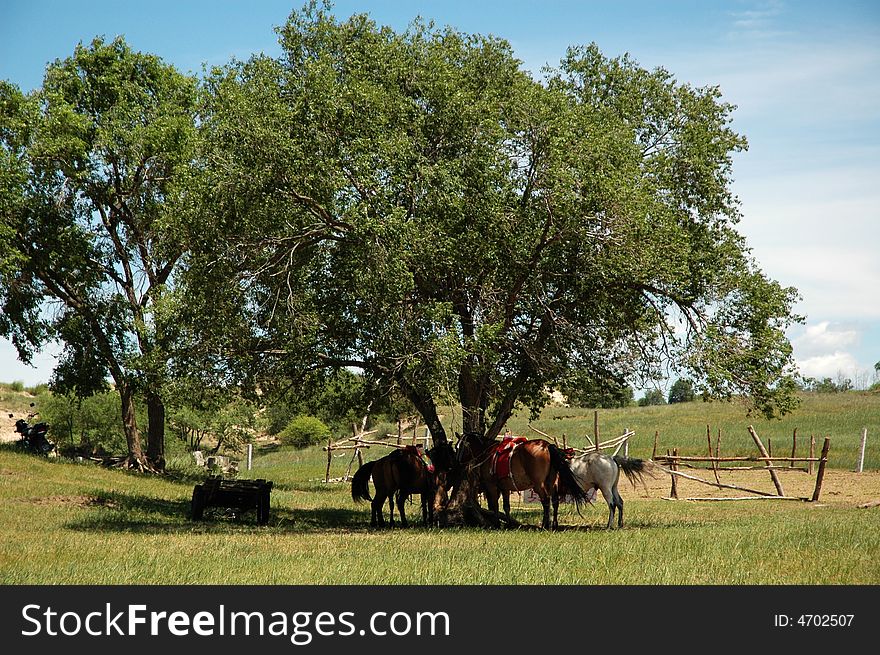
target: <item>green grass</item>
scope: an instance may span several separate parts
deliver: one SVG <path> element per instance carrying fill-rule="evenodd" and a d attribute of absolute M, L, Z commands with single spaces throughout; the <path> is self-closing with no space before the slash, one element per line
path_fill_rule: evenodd
<path fill-rule="evenodd" d="M 9 584 L 532 584 L 880 584 L 880 525 L 875 510 L 802 503 L 671 503 L 626 487 L 627 528 L 605 531 L 606 510 L 602 505 L 585 509 L 583 519 L 567 506 L 560 512 L 564 531 L 549 534 L 533 528 L 539 521 L 538 508 L 514 504 L 514 515 L 528 527 L 515 531 L 398 529 L 380 531 L 368 529 L 369 508 L 350 499 L 348 485 L 321 483 L 323 454 L 319 450 L 279 451 L 257 459 L 251 476 L 274 480 L 270 525 L 256 526 L 252 514 L 233 517 L 212 509 L 208 521 L 193 523 L 188 519 L 192 480 L 144 477 L 87 465 L 47 461 L 0 449 L 0 583 Z M 412 504 L 408 513 L 415 518 L 418 509 Z"/>
<path fill-rule="evenodd" d="M 662 501 L 666 481 L 648 491 L 626 485 L 621 488 L 626 504 L 626 528 L 606 531 L 607 512 L 602 501 L 578 515 L 565 505 L 559 518 L 565 529 L 554 534 L 538 531 L 539 507 L 513 502 L 514 515 L 525 527 L 518 530 L 445 529 L 369 530 L 369 506 L 351 501 L 349 484 L 323 484 L 326 455 L 317 447 L 297 451 L 285 448 L 258 452 L 248 477 L 273 480 L 270 524 L 257 527 L 252 512 L 236 517 L 210 509 L 207 521 L 189 521 L 190 498 L 197 475 L 183 460 L 172 463 L 172 474 L 158 479 L 93 466 L 29 456 L 0 447 L 0 584 L 765 584 L 880 584 L 880 532 L 879 509 L 858 509 L 854 500 L 835 494 L 835 472 L 821 504 L 775 501 L 717 504 Z M 661 431 L 661 446 L 703 452 L 706 422 L 723 428 L 722 451 L 754 451 L 745 429 L 750 420 L 735 405 L 694 403 L 682 406 L 601 411 L 601 434 L 611 436 L 625 427 L 636 428 L 635 455 L 650 453 L 654 429 Z M 880 498 L 880 472 L 856 476 L 842 471 L 851 468 L 860 425 L 864 422 L 878 442 L 878 397 L 865 394 L 806 397 L 798 415 L 774 425 L 751 420 L 763 437 L 787 434 L 797 424 L 800 433 L 832 434 L 832 466 L 839 462 L 837 475 L 866 486 L 862 498 Z M 549 409 L 536 425 L 554 435 L 592 432 L 591 410 Z M 332 476 L 344 474 L 352 452 L 333 459 Z M 878 469 L 876 442 L 870 450 L 869 468 Z M 510 422 L 515 432 L 523 432 L 525 416 Z M 385 451 L 373 448 L 365 456 L 371 460 Z M 410 504 L 407 514 L 416 520 L 419 508 Z"/>

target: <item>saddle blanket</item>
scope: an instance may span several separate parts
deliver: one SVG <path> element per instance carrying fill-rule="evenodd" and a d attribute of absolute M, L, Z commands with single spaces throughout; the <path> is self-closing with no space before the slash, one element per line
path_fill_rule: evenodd
<path fill-rule="evenodd" d="M 527 437 L 513 437 L 509 438 L 505 438 L 494 448 L 491 471 L 498 478 L 511 477 L 510 459 L 516 447 L 523 442 L 527 441 Z"/>
<path fill-rule="evenodd" d="M 434 472 L 435 468 L 429 455 L 420 447 L 412 445 L 407 445 L 404 450 L 415 455 L 423 462 L 430 473 Z"/>

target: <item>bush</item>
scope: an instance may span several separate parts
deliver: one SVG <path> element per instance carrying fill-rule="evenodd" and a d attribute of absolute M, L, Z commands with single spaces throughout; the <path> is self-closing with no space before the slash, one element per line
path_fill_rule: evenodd
<path fill-rule="evenodd" d="M 21 381 L 15 381 L 9 384 L 10 390 L 14 392 L 19 392 L 19 393 L 24 391 L 24 383 Z"/>
<path fill-rule="evenodd" d="M 284 429 L 279 436 L 283 444 L 293 446 L 297 448 L 302 448 L 319 443 L 325 440 L 329 437 L 330 433 L 329 427 L 319 419 L 312 416 L 305 415 L 301 415 L 293 418 Z"/>

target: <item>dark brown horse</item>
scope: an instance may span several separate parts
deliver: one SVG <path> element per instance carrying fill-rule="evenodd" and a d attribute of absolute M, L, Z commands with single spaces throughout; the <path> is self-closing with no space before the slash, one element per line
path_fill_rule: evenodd
<path fill-rule="evenodd" d="M 409 496 L 416 493 L 420 494 L 423 520 L 426 526 L 433 524 L 433 514 L 438 487 L 437 480 L 443 477 L 451 464 L 452 455 L 450 445 L 442 444 L 428 451 L 427 458 L 414 447 L 399 448 L 379 459 L 366 463 L 358 469 L 352 479 L 352 497 L 354 501 L 371 500 L 371 527 L 384 527 L 383 509 L 386 498 L 389 503 L 389 525 L 394 526 L 394 506 L 396 501 L 402 527 L 408 526 L 404 505 Z M 370 497 L 368 484 L 371 477 L 375 488 L 375 497 Z"/>
<path fill-rule="evenodd" d="M 549 529 L 558 527 L 555 517 L 551 526 L 551 500 L 556 506 L 557 480 L 561 482 L 560 486 L 570 493 L 579 507 L 587 497 L 573 475 L 563 452 L 556 446 L 542 439 L 530 440 L 515 444 L 509 456 L 509 464 L 503 474 L 498 471 L 498 454 L 504 443 L 474 433 L 462 435 L 458 446 L 457 459 L 471 474 L 475 474 L 486 497 L 489 510 L 497 514 L 499 496 L 503 496 L 503 509 L 510 525 L 510 493 L 531 488 L 539 495 L 543 508 L 542 528 Z"/>

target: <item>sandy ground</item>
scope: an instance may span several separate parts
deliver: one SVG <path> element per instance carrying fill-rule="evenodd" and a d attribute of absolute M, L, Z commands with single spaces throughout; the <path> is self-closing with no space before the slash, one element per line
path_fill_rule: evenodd
<path fill-rule="evenodd" d="M 18 413 L 10 412 L 6 409 L 0 408 L 0 443 L 17 441 L 21 436 L 15 431 L 15 423 L 19 418 L 27 419 L 27 413 Z M 12 413 L 12 418 L 9 417 Z"/>
<path fill-rule="evenodd" d="M 819 505 L 831 505 L 845 507 L 856 507 L 873 502 L 880 505 L 880 471 L 865 471 L 861 474 L 841 469 L 826 469 L 820 493 Z M 637 483 L 635 489 L 622 475 L 619 487 L 624 499 L 633 497 L 648 498 L 669 498 L 671 489 L 670 475 L 660 472 L 653 478 L 645 478 L 645 485 Z M 775 494 L 776 490 L 768 471 L 762 470 L 746 471 L 719 471 L 720 483 Z M 756 495 L 731 489 L 722 489 L 679 477 L 677 483 L 679 501 L 689 498 L 751 497 Z M 812 475 L 801 471 L 776 471 L 787 497 L 812 498 L 816 483 L 816 469 Z M 694 469 L 682 468 L 682 472 L 714 483 L 715 479 L 712 469 Z M 783 502 L 775 501 L 751 500 L 743 502 Z M 871 510 L 880 512 L 880 507 L 874 506 Z"/>

